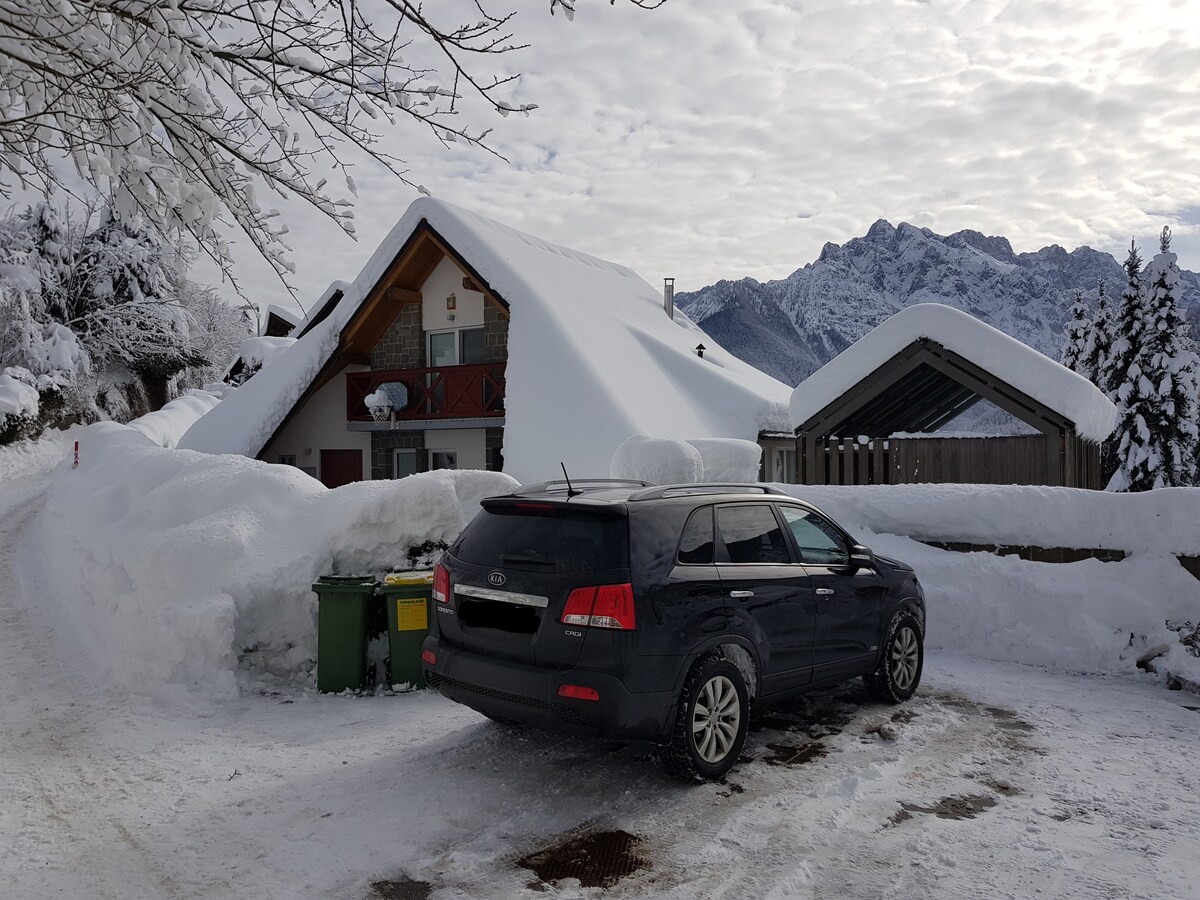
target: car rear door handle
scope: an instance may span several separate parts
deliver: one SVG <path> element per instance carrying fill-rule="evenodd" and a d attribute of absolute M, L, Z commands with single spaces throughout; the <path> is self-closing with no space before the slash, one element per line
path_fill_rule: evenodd
<path fill-rule="evenodd" d="M 827 588 L 816 588 L 815 593 L 819 596 L 825 596 L 834 594 L 834 590 Z"/>
<path fill-rule="evenodd" d="M 735 590 L 730 592 L 730 597 L 738 599 L 754 597 L 754 592 L 746 590 Z"/>

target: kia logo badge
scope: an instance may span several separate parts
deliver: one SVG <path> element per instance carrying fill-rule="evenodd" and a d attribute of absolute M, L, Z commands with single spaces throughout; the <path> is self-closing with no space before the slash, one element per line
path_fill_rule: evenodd
<path fill-rule="evenodd" d="M 505 584 L 506 580 L 506 576 L 500 572 L 493 572 L 488 575 L 487 579 L 489 583 L 494 586 L 501 586 Z"/>

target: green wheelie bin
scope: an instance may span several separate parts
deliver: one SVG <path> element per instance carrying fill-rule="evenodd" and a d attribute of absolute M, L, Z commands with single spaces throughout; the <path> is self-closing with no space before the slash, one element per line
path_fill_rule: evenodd
<path fill-rule="evenodd" d="M 367 671 L 367 630 L 369 607 L 375 595 L 376 582 L 373 576 L 330 576 L 322 576 L 312 587 L 319 600 L 318 619 L 317 684 L 319 691 L 326 693 L 339 693 L 347 689 L 358 690 L 365 687 Z"/>
<path fill-rule="evenodd" d="M 421 660 L 421 648 L 428 631 L 432 593 L 433 573 L 429 571 L 392 572 L 386 576 L 381 590 L 387 611 L 389 631 L 389 654 L 388 674 L 391 685 L 409 684 L 416 688 L 424 687 Z"/>

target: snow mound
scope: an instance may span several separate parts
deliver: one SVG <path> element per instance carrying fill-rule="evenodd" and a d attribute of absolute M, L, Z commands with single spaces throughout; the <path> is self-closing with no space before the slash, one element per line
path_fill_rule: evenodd
<path fill-rule="evenodd" d="M 297 339 L 289 337 L 259 337 L 246 338 L 239 347 L 239 357 L 247 367 L 256 368 L 266 366 L 295 344 Z"/>
<path fill-rule="evenodd" d="M 1099 443 L 1110 435 L 1116 423 L 1116 408 L 1094 384 L 1018 340 L 960 310 L 937 303 L 921 303 L 903 309 L 872 330 L 802 382 L 791 395 L 790 418 L 793 429 L 799 427 L 878 368 L 918 339 L 928 338 L 972 362 L 1073 422 L 1079 436 Z"/>
<path fill-rule="evenodd" d="M 9 367 L 0 376 L 0 427 L 8 416 L 36 416 L 39 409 L 39 395 L 37 390 L 12 373 L 15 367 Z"/>
<path fill-rule="evenodd" d="M 914 567 L 925 591 L 928 616 L 927 647 L 988 659 L 1036 665 L 1075 673 L 1117 673 L 1137 671 L 1137 660 L 1149 645 L 1179 645 L 1178 635 L 1166 627 L 1167 620 L 1200 620 L 1200 584 L 1169 554 L 1146 554 L 1111 563 L 1090 559 L 1068 564 L 1039 563 L 985 552 L 959 553 L 930 547 L 907 538 L 858 531 L 858 539 L 883 555 L 898 557 Z"/>
<path fill-rule="evenodd" d="M 678 484 L 702 482 L 754 482 L 758 478 L 761 449 L 756 442 L 730 438 L 694 439 L 684 440 L 635 434 L 621 444 L 614 453 L 610 464 L 609 477 L 643 480 L 658 484 Z"/>
<path fill-rule="evenodd" d="M 98 674 L 140 693 L 228 696 L 236 692 L 239 657 L 249 654 L 265 669 L 285 676 L 308 672 L 315 658 L 315 597 L 309 586 L 321 574 L 379 573 L 406 562 L 406 549 L 413 544 L 453 538 L 477 510 L 481 496 L 511 492 L 516 482 L 499 473 L 441 471 L 400 480 L 359 483 L 331 491 L 296 468 L 262 463 L 237 456 L 219 456 L 165 449 L 137 428 L 102 422 L 81 433 L 79 469 L 66 462 L 55 470 L 37 528 L 50 601 L 62 604 L 62 618 L 73 623 L 94 655 Z"/>
<path fill-rule="evenodd" d="M 165 448 L 174 448 L 182 436 L 198 419 L 214 407 L 220 401 L 220 397 L 210 391 L 199 389 L 191 389 L 184 394 L 167 403 L 160 409 L 144 415 L 129 423 L 129 426 L 145 435 L 157 444 Z"/>
<path fill-rule="evenodd" d="M 654 484 L 672 484 L 695 483 L 703 480 L 704 465 L 700 452 L 685 440 L 636 434 L 627 439 L 614 451 L 610 465 L 609 477 L 648 481 Z"/>

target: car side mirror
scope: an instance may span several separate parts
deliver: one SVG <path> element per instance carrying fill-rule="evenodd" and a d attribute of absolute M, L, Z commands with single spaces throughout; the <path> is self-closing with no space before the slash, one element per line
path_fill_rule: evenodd
<path fill-rule="evenodd" d="M 862 545 L 856 545 L 850 548 L 849 559 L 849 565 L 854 568 L 858 569 L 867 568 L 874 568 L 876 564 L 874 551 L 870 548 Z"/>

